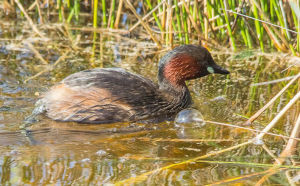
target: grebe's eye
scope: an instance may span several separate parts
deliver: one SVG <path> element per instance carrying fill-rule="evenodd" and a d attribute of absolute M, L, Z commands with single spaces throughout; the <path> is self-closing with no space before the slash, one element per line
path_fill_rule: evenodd
<path fill-rule="evenodd" d="M 215 72 L 213 68 L 209 66 L 208 68 L 207 66 L 207 71 L 210 73 L 214 73 Z"/>

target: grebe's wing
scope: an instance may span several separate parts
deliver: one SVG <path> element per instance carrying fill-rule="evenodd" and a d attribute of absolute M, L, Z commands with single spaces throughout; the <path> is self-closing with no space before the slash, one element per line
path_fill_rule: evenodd
<path fill-rule="evenodd" d="M 63 121 L 73 121 L 85 123 L 109 123 L 140 120 L 148 117 L 152 114 L 149 110 L 155 111 L 157 104 L 164 104 L 165 100 L 158 90 L 158 86 L 156 85 L 150 80 L 138 75 L 126 71 L 120 68 L 107 68 L 103 69 L 97 68 L 95 69 L 82 71 L 71 75 L 66 78 L 59 84 L 53 87 L 49 92 L 45 94 L 43 100 L 45 103 L 47 110 L 47 115 L 53 119 Z"/>

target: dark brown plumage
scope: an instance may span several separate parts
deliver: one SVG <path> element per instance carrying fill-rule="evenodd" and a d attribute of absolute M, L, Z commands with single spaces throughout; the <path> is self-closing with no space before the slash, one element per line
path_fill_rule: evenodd
<path fill-rule="evenodd" d="M 204 47 L 193 45 L 182 45 L 167 53 L 160 61 L 158 76 L 159 85 L 154 84 L 152 81 L 141 76 L 126 71 L 120 68 L 110 68 L 86 70 L 71 75 L 67 77 L 61 82 L 50 89 L 37 103 L 36 111 L 45 112 L 47 116 L 55 120 L 62 121 L 73 121 L 83 123 L 108 123 L 134 121 L 149 119 L 156 119 L 161 118 L 166 119 L 172 117 L 181 110 L 187 108 L 192 103 L 190 94 L 185 82 L 187 80 L 199 78 L 213 72 L 215 73 L 228 74 L 229 72 L 215 64 L 209 52 Z"/>

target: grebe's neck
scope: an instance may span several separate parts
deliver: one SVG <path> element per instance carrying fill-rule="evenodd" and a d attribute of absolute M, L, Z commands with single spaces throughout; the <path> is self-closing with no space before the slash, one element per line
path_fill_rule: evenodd
<path fill-rule="evenodd" d="M 166 79 L 161 80 L 163 81 L 159 81 L 159 89 L 167 99 L 168 100 L 170 104 L 169 109 L 172 110 L 172 109 L 177 110 L 179 109 L 180 110 L 184 109 L 188 107 L 192 104 L 192 99 L 189 91 L 188 88 L 184 82 L 175 86 Z"/>
<path fill-rule="evenodd" d="M 164 95 L 172 106 L 177 108 L 179 107 L 182 109 L 186 108 L 192 103 L 190 93 L 184 81 L 191 78 L 189 76 L 196 73 L 190 71 L 187 67 L 190 60 L 191 60 L 189 56 L 185 55 L 176 55 L 172 51 L 164 56 L 161 60 L 159 64 L 158 75 L 158 79 L 159 89 Z"/>

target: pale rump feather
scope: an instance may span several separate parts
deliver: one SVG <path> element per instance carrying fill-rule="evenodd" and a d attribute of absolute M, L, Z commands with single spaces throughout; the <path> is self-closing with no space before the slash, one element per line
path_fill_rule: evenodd
<path fill-rule="evenodd" d="M 84 89 L 77 87 L 69 87 L 64 84 L 60 84 L 55 86 L 46 94 L 45 94 L 43 99 L 47 101 L 45 103 L 47 106 L 47 116 L 55 120 L 64 121 L 78 121 L 92 123 L 96 122 L 100 120 L 106 121 L 108 117 L 111 113 L 107 109 L 109 104 L 111 108 L 115 108 L 111 105 L 118 107 L 121 112 L 117 113 L 124 118 L 124 113 L 130 115 L 130 116 L 134 114 L 134 112 L 127 104 L 123 103 L 117 98 L 112 97 L 110 93 L 106 90 L 93 87 L 88 89 Z M 95 113 L 95 110 L 100 111 L 108 111 L 102 114 L 99 112 Z M 110 111 L 112 112 L 116 111 L 114 109 Z"/>

